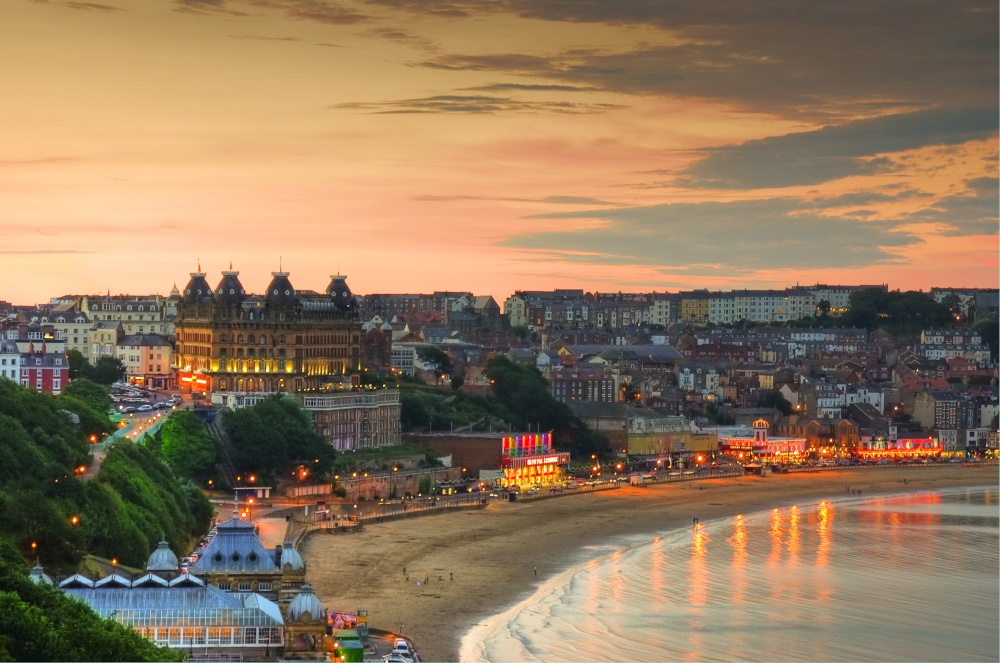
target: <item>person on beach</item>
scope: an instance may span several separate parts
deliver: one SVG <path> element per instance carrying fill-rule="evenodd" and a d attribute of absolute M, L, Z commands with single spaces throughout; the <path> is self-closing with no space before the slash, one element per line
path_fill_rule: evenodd
<path fill-rule="evenodd" d="M 534 567 L 534 575 L 537 576 L 537 567 Z"/>

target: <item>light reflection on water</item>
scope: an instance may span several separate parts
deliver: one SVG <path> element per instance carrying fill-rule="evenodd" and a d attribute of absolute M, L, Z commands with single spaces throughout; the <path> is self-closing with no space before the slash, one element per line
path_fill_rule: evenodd
<path fill-rule="evenodd" d="M 1000 587 L 998 564 L 998 489 L 977 489 L 818 503 L 735 517 L 659 537 L 651 543 L 611 554 L 570 570 L 541 588 L 534 597 L 469 634 L 462 645 L 463 661 L 1000 661 L 997 630 Z"/>

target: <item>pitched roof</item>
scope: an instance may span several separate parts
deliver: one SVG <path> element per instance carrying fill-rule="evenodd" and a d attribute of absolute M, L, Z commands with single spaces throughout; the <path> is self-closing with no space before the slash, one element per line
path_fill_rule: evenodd
<path fill-rule="evenodd" d="M 198 559 L 190 568 L 191 573 L 232 572 L 279 572 L 271 552 L 266 549 L 258 537 L 252 524 L 235 517 L 217 524 L 217 533 L 208 544 Z"/>

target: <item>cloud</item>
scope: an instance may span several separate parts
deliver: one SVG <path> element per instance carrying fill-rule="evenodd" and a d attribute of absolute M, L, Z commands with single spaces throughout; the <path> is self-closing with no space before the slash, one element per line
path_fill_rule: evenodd
<path fill-rule="evenodd" d="M 469 90 L 491 92 L 524 91 L 565 92 L 588 92 L 599 91 L 598 88 L 590 87 L 581 87 L 562 85 L 519 84 L 518 84 L 495 84 L 491 85 L 462 88 L 464 90 Z"/>
<path fill-rule="evenodd" d="M 921 4 L 918 12 L 908 0 L 873 3 L 867 0 L 798 4 L 792 12 L 784 2 L 732 0 L 713 2 L 626 0 L 605 3 L 540 0 L 488 3 L 423 3 L 376 0 L 377 4 L 415 13 L 433 13 L 444 8 L 462 16 L 499 12 L 555 22 L 646 26 L 659 32 L 643 35 L 646 45 L 555 52 L 548 55 L 452 53 L 425 61 L 423 66 L 447 70 L 493 71 L 630 94 L 648 94 L 703 99 L 732 104 L 741 109 L 818 122 L 831 122 L 864 115 L 941 106 L 995 106 L 998 92 L 997 3 L 984 0 Z"/>
<path fill-rule="evenodd" d="M 364 22 L 372 19 L 369 15 L 356 11 L 349 3 L 335 2 L 327 0 L 249 0 L 250 4 L 256 7 L 272 9 L 280 11 L 290 18 L 297 20 L 311 21 L 334 25 L 351 25 Z"/>
<path fill-rule="evenodd" d="M 174 11 L 185 13 L 198 14 L 224 14 L 238 16 L 247 16 L 249 15 L 239 10 L 231 9 L 224 0 L 174 0 Z"/>
<path fill-rule="evenodd" d="M 748 142 L 740 145 L 700 150 L 704 157 L 680 173 L 675 183 L 687 187 L 722 189 L 767 188 L 814 184 L 850 176 L 885 172 L 897 167 L 890 160 L 877 156 L 935 145 L 956 145 L 967 141 L 987 138 L 998 130 L 996 108 L 943 108 L 855 121 L 841 126 L 833 126 L 810 132 L 795 133 Z"/>
<path fill-rule="evenodd" d="M 736 275 L 765 268 L 806 269 L 859 267 L 894 262 L 893 250 L 920 241 L 917 237 L 897 231 L 892 224 L 864 222 L 849 218 L 834 218 L 803 208 L 803 202 L 789 197 L 755 201 L 668 204 L 653 206 L 539 214 L 528 218 L 553 222 L 553 229 L 513 236 L 503 242 L 503 246 L 537 251 L 555 260 L 610 265 L 638 264 L 668 271 L 699 265 L 719 265 Z M 599 226 L 586 229 L 559 230 L 558 220 L 593 220 Z"/>
<path fill-rule="evenodd" d="M 70 8 L 84 10 L 93 10 L 106 12 L 115 11 L 125 11 L 124 9 L 117 7 L 102 4 L 86 2 L 66 2 L 65 5 Z"/>
<path fill-rule="evenodd" d="M 380 114 L 395 113 L 448 113 L 481 114 L 512 113 L 516 112 L 582 114 L 600 113 L 622 107 L 614 104 L 592 104 L 557 101 L 522 101 L 507 97 L 476 95 L 439 95 L 429 97 L 378 102 L 351 102 L 333 105 L 331 108 L 351 110 L 362 110 Z"/>
<path fill-rule="evenodd" d="M 998 201 L 1000 201 L 1000 191 L 997 178 L 978 178 L 966 182 L 966 191 L 946 197 L 925 209 L 908 217 L 914 223 L 928 224 L 945 230 L 940 233 L 952 236 L 971 235 L 997 235 L 1000 231 L 1000 214 L 998 214 Z"/>
<path fill-rule="evenodd" d="M 229 35 L 230 38 L 237 39 L 268 41 L 300 42 L 302 41 L 299 37 L 278 37 L 255 35 Z"/>
<path fill-rule="evenodd" d="M 433 40 L 400 30 L 391 28 L 375 28 L 370 30 L 366 31 L 366 35 L 411 47 L 431 53 L 435 53 L 440 50 L 438 46 Z"/>

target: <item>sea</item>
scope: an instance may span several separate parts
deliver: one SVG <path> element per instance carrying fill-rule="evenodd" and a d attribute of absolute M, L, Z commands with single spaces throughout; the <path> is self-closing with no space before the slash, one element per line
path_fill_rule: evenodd
<path fill-rule="evenodd" d="M 462 662 L 662 661 L 991 661 L 1000 661 L 999 489 L 988 487 L 869 497 L 853 497 L 791 506 L 703 523 L 644 540 L 582 552 L 586 558 L 540 587 L 531 597 L 475 627 L 462 641 L 460 658 Z"/>

